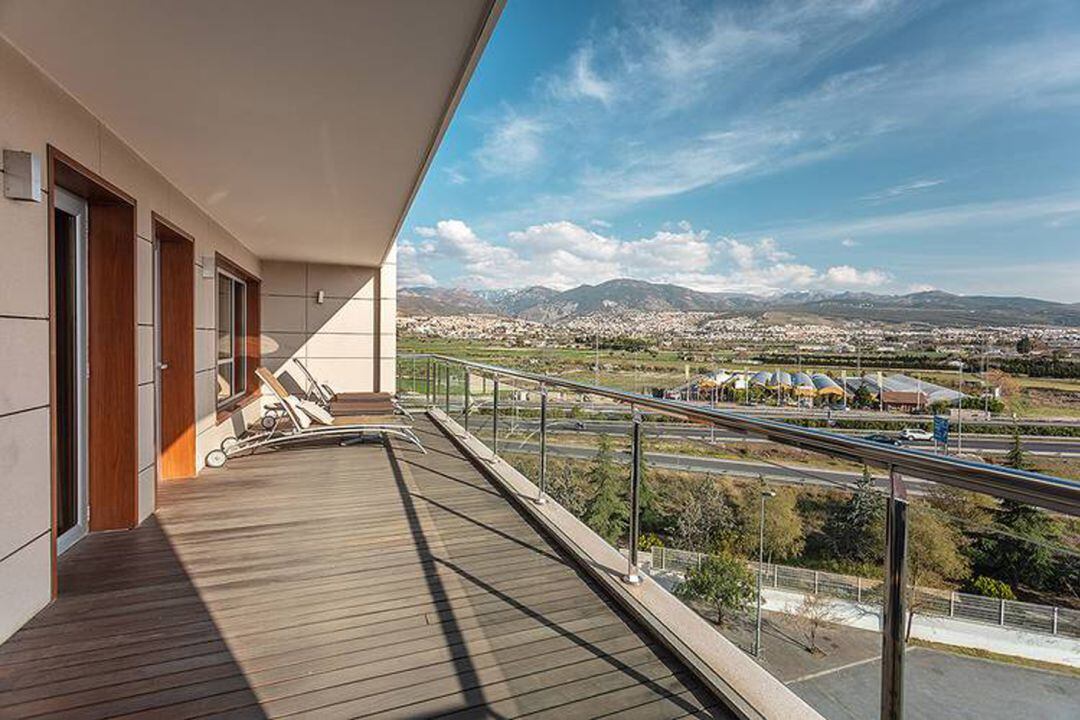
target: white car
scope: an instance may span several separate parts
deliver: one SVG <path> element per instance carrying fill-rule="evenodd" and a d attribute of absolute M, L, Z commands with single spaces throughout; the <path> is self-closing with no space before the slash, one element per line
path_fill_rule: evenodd
<path fill-rule="evenodd" d="M 933 439 L 933 433 L 927 430 L 919 428 L 905 428 L 900 432 L 900 437 L 908 441 L 928 441 Z"/>

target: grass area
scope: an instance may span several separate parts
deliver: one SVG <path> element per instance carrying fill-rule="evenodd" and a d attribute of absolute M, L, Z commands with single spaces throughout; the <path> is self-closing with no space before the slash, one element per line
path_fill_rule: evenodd
<path fill-rule="evenodd" d="M 581 347 L 510 347 L 491 342 L 485 343 L 474 341 L 402 336 L 398 342 L 398 352 L 403 355 L 413 353 L 434 353 L 560 377 L 581 382 L 637 392 L 648 392 L 653 388 L 673 388 L 683 384 L 688 376 L 697 377 L 718 367 L 743 368 L 750 370 L 769 369 L 775 366 L 733 359 L 720 348 L 714 353 L 685 349 L 660 349 L 643 351 L 601 350 L 599 354 L 599 375 L 596 371 L 597 355 L 593 349 Z M 1017 392 L 1007 400 L 1006 417 L 1015 412 L 1018 418 L 1080 420 L 1080 380 L 1029 377 L 1013 377 Z M 911 369 L 899 367 L 880 370 L 885 374 L 899 372 L 950 388 L 959 388 L 959 374 L 954 371 Z M 807 372 L 823 372 L 838 378 L 844 369 L 850 376 L 856 373 L 856 367 L 818 366 L 807 364 L 802 367 Z M 980 374 L 964 374 L 964 388 L 971 394 L 983 387 Z M 863 368 L 864 374 L 876 374 L 877 368 Z M 789 363 L 774 365 L 791 370 L 796 368 Z"/>
<path fill-rule="evenodd" d="M 1080 393 L 1080 380 L 1072 379 L 1038 378 L 1019 377 L 1015 378 L 1023 388 L 1033 388 L 1054 390 L 1065 392 Z"/>
<path fill-rule="evenodd" d="M 1049 671 L 1080 677 L 1080 667 L 1059 664 L 998 653 L 980 649 L 955 646 L 912 638 L 908 644 L 912 646 L 920 647 L 962 656 Z"/>

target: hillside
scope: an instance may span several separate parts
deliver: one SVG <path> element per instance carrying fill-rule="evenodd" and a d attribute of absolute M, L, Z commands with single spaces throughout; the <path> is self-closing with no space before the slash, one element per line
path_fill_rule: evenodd
<path fill-rule="evenodd" d="M 460 288 L 404 288 L 399 292 L 398 309 L 403 315 L 449 315 L 494 314 L 551 324 L 608 312 L 630 311 L 647 312 L 702 312 L 728 316 L 797 316 L 809 319 L 852 320 L 958 326 L 993 325 L 1001 326 L 1032 325 L 1080 326 L 1080 304 L 1067 304 L 1020 297 L 964 296 L 935 291 L 896 295 L 846 292 L 842 293 L 800 292 L 768 297 L 742 294 L 702 292 L 681 286 L 626 279 L 617 279 L 594 285 L 583 285 L 564 291 L 535 286 L 519 290 L 485 291 L 475 292 Z"/>

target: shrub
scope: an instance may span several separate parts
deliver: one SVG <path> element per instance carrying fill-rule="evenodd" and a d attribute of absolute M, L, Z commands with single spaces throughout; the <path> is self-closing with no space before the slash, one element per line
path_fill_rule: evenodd
<path fill-rule="evenodd" d="M 983 575 L 979 575 L 971 584 L 971 589 L 978 594 L 983 596 L 1000 599 L 1011 600 L 1015 600 L 1016 597 L 1011 587 L 1005 582 Z"/>

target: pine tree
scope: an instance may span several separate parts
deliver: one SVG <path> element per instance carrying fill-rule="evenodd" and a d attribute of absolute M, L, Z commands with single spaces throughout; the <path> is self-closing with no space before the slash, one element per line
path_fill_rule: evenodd
<path fill-rule="evenodd" d="M 610 439 L 604 433 L 599 437 L 598 449 L 587 473 L 588 482 L 593 492 L 586 504 L 583 521 L 610 544 L 614 546 L 627 529 L 629 514 L 627 499 L 624 494 L 629 482 L 618 470 L 613 460 Z"/>
<path fill-rule="evenodd" d="M 884 507 L 882 499 L 873 487 L 873 480 L 868 467 L 864 466 L 862 476 L 855 481 L 855 487 L 852 494 L 847 501 L 832 512 L 826 524 L 825 532 L 832 542 L 836 552 L 840 557 L 856 562 L 876 562 L 882 554 Z"/>
<path fill-rule="evenodd" d="M 1005 458 L 1005 465 L 1012 468 L 1020 470 L 1026 470 L 1030 469 L 1023 449 L 1018 427 L 1014 425 L 1013 432 L 1012 446 Z"/>

